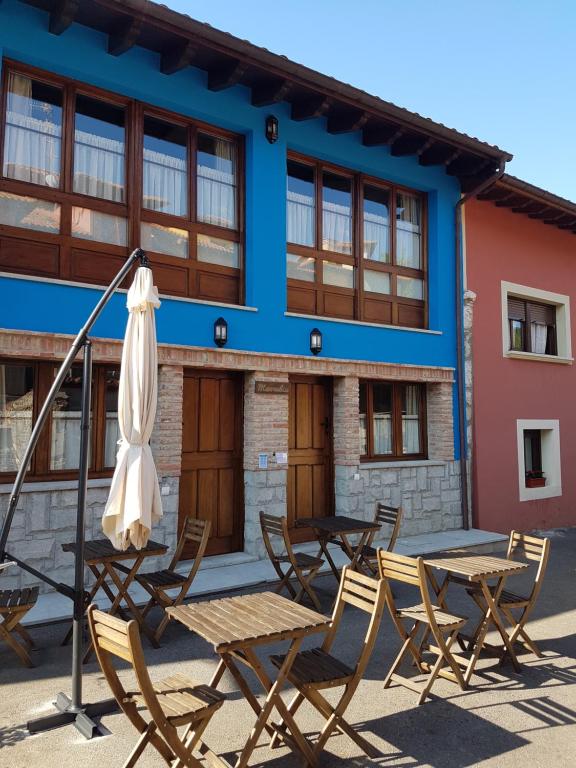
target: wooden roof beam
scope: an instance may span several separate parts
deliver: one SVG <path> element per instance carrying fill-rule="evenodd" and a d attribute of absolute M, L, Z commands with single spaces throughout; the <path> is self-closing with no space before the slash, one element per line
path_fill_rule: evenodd
<path fill-rule="evenodd" d="M 418 155 L 418 153 L 422 153 L 434 143 L 434 139 L 418 134 L 411 134 L 405 133 L 390 144 L 390 151 L 391 155 L 395 156 Z"/>
<path fill-rule="evenodd" d="M 224 64 L 214 67 L 208 71 L 208 81 L 207 85 L 209 90 L 216 91 L 220 91 L 237 85 L 248 68 L 248 64 L 237 59 L 233 59 Z"/>
<path fill-rule="evenodd" d="M 80 5 L 79 0 L 57 0 L 54 4 L 49 17 L 49 32 L 55 35 L 60 35 L 71 26 L 75 19 Z"/>
<path fill-rule="evenodd" d="M 498 207 L 506 207 L 511 208 L 515 206 L 521 205 L 525 198 L 522 195 L 512 194 L 506 196 L 505 198 L 492 201 Z"/>
<path fill-rule="evenodd" d="M 332 103 L 330 97 L 322 95 L 311 95 L 299 99 L 292 102 L 291 111 L 291 120 L 300 121 L 318 118 L 324 115 L 328 110 Z"/>
<path fill-rule="evenodd" d="M 160 70 L 164 74 L 170 75 L 185 68 L 191 64 L 197 52 L 197 47 L 190 41 L 183 41 L 164 51 L 161 56 Z"/>
<path fill-rule="evenodd" d="M 512 212 L 526 215 L 532 213 L 538 213 L 546 209 L 548 207 L 541 203 L 536 202 L 530 198 L 526 198 L 524 202 L 520 205 L 517 205 L 512 208 Z"/>
<path fill-rule="evenodd" d="M 361 110 L 351 109 L 335 109 L 328 114 L 327 125 L 327 131 L 333 134 L 337 134 L 353 132 L 362 129 L 369 119 L 369 115 L 365 112 Z"/>
<path fill-rule="evenodd" d="M 115 56 L 122 55 L 132 48 L 136 43 L 140 35 L 142 29 L 143 21 L 142 17 L 130 17 L 117 23 L 112 29 L 109 34 L 108 43 L 108 53 Z"/>
<path fill-rule="evenodd" d="M 363 130 L 362 143 L 366 146 L 383 146 L 391 144 L 404 134 L 405 129 L 397 124 L 386 124 L 378 123 L 373 125 L 367 125 Z"/>
<path fill-rule="evenodd" d="M 253 86 L 251 100 L 252 105 L 257 107 L 268 106 L 283 101 L 290 91 L 292 87 L 292 83 L 287 79 L 277 79 L 277 80 L 261 83 Z"/>
<path fill-rule="evenodd" d="M 462 155 L 447 165 L 447 174 L 454 176 L 469 176 L 476 175 L 486 167 L 490 161 L 486 159 L 475 156 L 467 155 Z"/>
<path fill-rule="evenodd" d="M 433 165 L 447 165 L 457 159 L 461 154 L 461 150 L 455 148 L 451 145 L 440 143 L 436 141 L 429 147 L 422 149 L 419 154 L 419 164 L 426 167 Z"/>

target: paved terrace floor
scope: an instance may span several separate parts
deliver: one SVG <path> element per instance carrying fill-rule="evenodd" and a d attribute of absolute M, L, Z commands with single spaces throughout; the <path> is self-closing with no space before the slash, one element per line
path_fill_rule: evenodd
<path fill-rule="evenodd" d="M 529 630 L 544 652 L 544 659 L 522 653 L 523 673 L 515 674 L 509 664 L 499 668 L 494 659 L 482 659 L 469 691 L 463 692 L 446 680 L 439 680 L 434 687 L 435 698 L 418 708 L 415 693 L 397 686 L 383 691 L 382 681 L 400 644 L 390 620 L 386 615 L 368 670 L 347 713 L 349 718 L 382 754 L 377 760 L 368 760 L 345 735 L 331 736 L 320 766 L 398 766 L 404 768 L 531 767 L 564 768 L 575 764 L 576 726 L 576 529 L 553 532 L 551 559 L 540 600 Z M 0 768 L 70 768 L 80 766 L 112 768 L 122 765 L 136 740 L 136 733 L 122 714 L 108 715 L 101 721 L 110 734 L 88 742 L 72 727 L 30 737 L 24 726 L 27 719 L 51 711 L 50 702 L 59 690 L 69 691 L 70 650 L 59 645 L 68 625 L 61 623 L 33 628 L 38 666 L 32 670 L 23 669 L 9 651 L 0 645 Z M 210 646 L 177 624 L 168 627 L 160 651 L 144 646 L 152 676 L 158 678 L 178 671 L 205 683 L 217 665 Z M 213 719 L 205 738 L 214 750 L 232 759 L 243 745 L 253 723 L 254 715 L 229 678 L 223 679 L 230 698 Z M 362 612 L 349 608 L 334 652 L 345 661 L 352 662 L 365 628 Z M 262 737 L 251 764 L 282 768 L 299 765 L 291 752 L 284 748 L 271 751 Z M 98 701 L 110 695 L 96 661 L 85 666 L 85 701 Z M 463 590 L 451 586 L 448 600 L 453 610 L 473 617 L 474 609 Z M 324 611 L 330 611 L 336 587 L 333 577 L 327 575 L 317 579 Z M 320 720 L 306 704 L 298 713 L 302 730 L 311 735 L 322 725 Z M 147 750 L 138 764 L 143 768 L 158 768 L 164 764 L 154 750 Z M 413 601 L 409 587 L 395 588 L 400 605 Z M 523 576 L 513 586 L 521 592 Z M 278 649 L 269 647 L 266 655 Z M 261 694 L 255 682 L 254 691 Z"/>

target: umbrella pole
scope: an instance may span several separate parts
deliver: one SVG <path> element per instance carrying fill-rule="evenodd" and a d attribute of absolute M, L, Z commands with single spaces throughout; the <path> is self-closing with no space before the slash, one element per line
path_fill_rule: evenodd
<path fill-rule="evenodd" d="M 82 679 L 83 623 L 85 604 L 84 577 L 84 551 L 86 495 L 89 464 L 91 395 L 92 377 L 92 342 L 87 338 L 82 345 L 84 350 L 81 412 L 79 469 L 76 534 L 72 654 L 72 698 L 62 692 L 57 695 L 55 703 L 57 713 L 27 722 L 28 732 L 35 733 L 72 723 L 88 740 L 99 733 L 98 725 L 93 718 L 117 709 L 115 698 L 94 704 L 84 705 L 82 701 Z"/>

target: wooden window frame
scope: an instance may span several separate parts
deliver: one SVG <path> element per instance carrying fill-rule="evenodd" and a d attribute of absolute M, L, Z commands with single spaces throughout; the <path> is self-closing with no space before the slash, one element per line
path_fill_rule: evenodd
<path fill-rule="evenodd" d="M 368 453 L 360 455 L 360 462 L 388 461 L 392 462 L 422 460 L 427 458 L 427 408 L 426 385 L 418 382 L 400 382 L 384 380 L 360 380 L 360 388 L 365 387 L 366 417 L 366 426 Z M 373 451 L 373 386 L 377 384 L 386 384 L 392 386 L 392 420 L 393 454 L 378 454 Z M 421 451 L 415 454 L 408 454 L 402 453 L 402 399 L 403 389 L 407 386 L 418 386 L 420 405 L 421 409 L 419 423 Z"/>
<path fill-rule="evenodd" d="M 287 241 L 287 253 L 314 259 L 314 281 L 305 281 L 287 277 L 288 311 L 383 324 L 404 326 L 401 313 L 411 307 L 420 317 L 420 321 L 409 323 L 409 327 L 428 328 L 428 269 L 427 240 L 428 224 L 427 197 L 424 193 L 365 174 L 322 161 L 294 152 L 288 152 L 286 159 L 312 168 L 314 177 L 315 229 L 315 241 L 313 246 L 298 245 Z M 351 179 L 352 215 L 352 255 L 322 249 L 322 175 L 325 171 Z M 390 196 L 390 263 L 383 263 L 364 258 L 364 189 L 366 185 L 386 190 Z M 421 208 L 420 240 L 421 244 L 421 270 L 410 268 L 396 264 L 396 197 L 400 192 L 419 198 Z M 355 285 L 353 289 L 329 285 L 322 281 L 323 260 L 354 266 Z M 386 294 L 365 291 L 364 286 L 364 273 L 365 269 L 386 273 L 390 276 L 391 294 Z M 398 275 L 423 280 L 423 300 L 399 296 L 397 292 L 397 281 Z M 326 295 L 348 297 L 348 311 L 331 311 L 326 307 Z M 296 299 L 298 292 L 314 295 L 310 305 L 313 311 L 305 312 Z M 378 318 L 378 305 L 386 308 L 387 319 Z"/>
<path fill-rule="evenodd" d="M 556 306 L 539 301 L 521 298 L 512 295 L 508 295 L 507 300 L 507 311 L 509 334 L 509 351 L 514 352 L 525 352 L 532 353 L 532 341 L 530 328 L 533 321 L 533 314 L 536 308 L 550 310 L 554 311 L 554 324 L 546 323 L 547 329 L 551 330 L 550 343 L 551 351 L 537 354 L 543 354 L 553 357 L 558 357 L 557 326 Z M 522 323 L 522 329 L 523 345 L 521 349 L 512 346 L 513 341 L 512 324 L 515 321 Z M 511 317 L 510 305 L 510 301 L 520 303 L 524 305 L 524 320 L 516 317 Z"/>
<path fill-rule="evenodd" d="M 90 457 L 89 478 L 107 478 L 113 475 L 114 467 L 104 467 L 106 415 L 105 394 L 106 394 L 105 373 L 107 369 L 121 370 L 117 363 L 98 363 L 93 365 L 92 402 L 92 422 L 90 444 Z M 50 450 L 52 419 L 51 413 L 42 431 L 32 458 L 30 468 L 26 476 L 26 482 L 73 480 L 78 479 L 78 469 L 54 470 L 50 468 Z M 27 366 L 33 368 L 33 389 L 32 424 L 35 423 L 42 405 L 46 398 L 53 380 L 54 373 L 59 365 L 59 361 L 44 361 L 1 358 L 0 364 Z M 14 481 L 16 472 L 0 472 L 0 483 L 9 483 Z"/>
<path fill-rule="evenodd" d="M 31 258 L 14 267 L 14 259 L 0 259 L 0 270 L 5 271 L 101 285 L 109 282 L 133 249 L 141 245 L 140 224 L 145 222 L 174 227 L 188 231 L 188 257 L 184 258 L 149 251 L 155 270 L 155 281 L 162 294 L 242 305 L 245 301 L 244 228 L 245 161 L 243 137 L 226 130 L 68 78 L 64 78 L 7 58 L 3 61 L 0 133 L 0 157 L 3 163 L 8 76 L 14 72 L 63 89 L 60 186 L 53 188 L 0 176 L 1 190 L 58 204 L 61 210 L 60 233 L 56 234 L 0 224 L 0 239 L 7 238 L 13 246 L 33 241 L 54 253 L 50 266 L 44 269 Z M 75 103 L 77 93 L 122 107 L 125 111 L 125 202 L 121 203 L 73 192 L 73 170 Z M 143 182 L 143 165 L 144 115 L 185 127 L 188 135 L 188 215 L 182 217 L 147 209 L 142 206 Z M 232 229 L 198 221 L 196 215 L 196 139 L 200 132 L 233 142 L 236 152 L 236 227 Z M 127 224 L 127 247 L 74 237 L 71 233 L 72 208 L 77 206 L 123 218 Z M 238 267 L 230 267 L 198 261 L 196 243 L 200 233 L 238 244 Z M 202 288 L 202 279 L 211 284 L 209 288 Z M 128 277 L 122 287 L 128 287 Z"/>

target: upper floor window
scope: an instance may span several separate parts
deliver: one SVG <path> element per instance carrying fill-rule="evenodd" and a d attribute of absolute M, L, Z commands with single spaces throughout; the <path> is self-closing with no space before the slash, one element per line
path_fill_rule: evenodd
<path fill-rule="evenodd" d="M 58 369 L 56 363 L 3 361 L 0 365 L 0 475 L 14 475 L 19 466 L 39 410 Z M 79 462 L 82 377 L 82 365 L 73 365 L 57 396 L 47 425 L 41 435 L 30 466 L 28 477 L 33 478 L 76 476 Z M 92 475 L 111 475 L 114 467 L 119 435 L 117 413 L 119 370 L 117 366 L 100 365 L 94 366 L 91 419 L 90 470 Z"/>
<path fill-rule="evenodd" d="M 426 454 L 425 410 L 426 404 L 425 387 L 420 384 L 373 381 L 360 382 L 359 428 L 360 432 L 360 451 L 363 459 L 391 459 L 424 458 Z"/>
<path fill-rule="evenodd" d="M 556 338 L 556 310 L 554 306 L 528 301 L 513 297 L 508 297 L 508 309 L 510 344 L 510 350 L 552 355 L 557 355 Z"/>
<path fill-rule="evenodd" d="M 292 154 L 287 163 L 287 243 L 288 307 L 291 311 L 414 327 L 424 327 L 426 320 L 425 250 L 423 244 L 424 220 L 424 199 L 422 195 Z"/>
<path fill-rule="evenodd" d="M 243 300 L 241 143 L 238 136 L 111 94 L 18 64 L 4 68 L 5 104 L 2 155 L 3 190 L 0 194 L 0 269 L 106 285 L 120 267 L 129 251 L 138 246 L 152 252 L 159 292 L 237 304 Z"/>

